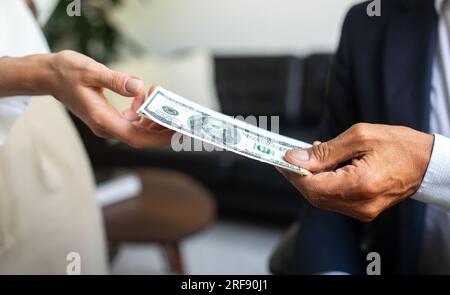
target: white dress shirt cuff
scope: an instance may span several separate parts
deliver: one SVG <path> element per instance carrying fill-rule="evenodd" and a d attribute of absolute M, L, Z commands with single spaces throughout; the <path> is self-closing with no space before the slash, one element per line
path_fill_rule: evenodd
<path fill-rule="evenodd" d="M 423 202 L 435 205 L 444 209 L 450 212 L 450 138 L 435 134 L 434 144 L 430 162 L 421 186 L 416 194 L 411 197 L 414 199 Z"/>

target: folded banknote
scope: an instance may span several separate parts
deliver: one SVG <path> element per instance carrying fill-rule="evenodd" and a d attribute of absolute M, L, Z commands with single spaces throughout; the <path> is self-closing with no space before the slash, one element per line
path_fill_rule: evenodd
<path fill-rule="evenodd" d="M 197 104 L 160 87 L 157 86 L 137 112 L 142 115 L 168 128 L 195 139 L 197 139 L 222 149 L 233 152 L 246 157 L 266 163 L 297 173 L 301 175 L 309 175 L 311 173 L 305 169 L 292 165 L 284 160 L 284 156 L 287 151 L 291 149 L 302 148 L 307 148 L 311 146 L 310 144 L 280 135 L 276 133 L 257 127 L 251 124 L 212 110 Z"/>

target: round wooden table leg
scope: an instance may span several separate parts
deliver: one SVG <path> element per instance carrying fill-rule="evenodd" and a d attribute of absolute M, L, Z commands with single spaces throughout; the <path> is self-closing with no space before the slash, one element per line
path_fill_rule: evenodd
<path fill-rule="evenodd" d="M 167 258 L 170 267 L 170 271 L 176 274 L 181 275 L 185 274 L 184 272 L 184 268 L 182 258 L 181 250 L 178 242 L 169 242 L 171 243 L 166 243 L 162 245 L 163 250 Z"/>
<path fill-rule="evenodd" d="M 114 242 L 108 241 L 108 254 L 109 262 L 111 263 L 117 255 L 119 251 L 120 245 L 120 243 L 116 242 Z"/>

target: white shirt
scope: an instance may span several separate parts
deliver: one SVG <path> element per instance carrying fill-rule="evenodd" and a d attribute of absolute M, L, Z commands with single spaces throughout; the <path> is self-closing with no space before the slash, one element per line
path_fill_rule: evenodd
<path fill-rule="evenodd" d="M 6 142 L 0 146 L 0 274 L 66 274 L 68 263 L 67 258 L 69 253 L 79 253 L 82 259 L 80 267 L 82 274 L 107 274 L 107 269 L 103 229 L 100 212 L 95 201 L 95 191 L 92 172 L 84 149 L 70 119 L 60 103 L 48 96 L 32 100 L 26 111 L 9 132 Z M 22 0 L 0 0 L 0 55 L 19 56 L 40 53 L 45 53 L 49 51 L 38 24 Z M 0 99 L 0 131 L 3 140 L 8 128 L 25 109 L 26 97 Z M 38 13 L 57 4 L 54 0 L 34 0 Z"/>
<path fill-rule="evenodd" d="M 0 8 L 0 56 L 6 56 L 17 57 L 34 54 L 44 53 L 48 53 L 49 49 L 44 37 L 37 22 L 23 0 L 1 0 Z M 17 97 L 0 98 L 0 146 L 4 143 L 10 129 L 16 120 L 25 110 L 30 100 L 30 97 L 24 96 Z M 55 3 L 55 0 L 34 1 L 38 11 L 41 11 L 43 16 L 48 16 Z M 14 18 L 14 24 L 21 24 L 19 25 L 13 25 L 10 17 Z M 45 21 L 43 17 L 41 21 Z"/>
<path fill-rule="evenodd" d="M 419 270 L 424 273 L 445 274 L 450 274 L 450 216 L 448 212 L 450 208 L 450 138 L 450 93 L 450 21 L 446 21 L 445 16 L 450 20 L 450 4 L 443 6 L 445 0 L 436 0 L 436 10 L 439 17 L 438 26 L 438 44 L 433 66 L 432 77 L 432 86 L 430 98 L 431 107 L 430 114 L 430 131 L 436 133 L 431 160 L 420 189 L 413 198 L 431 204 L 427 208 L 422 252 L 420 256 Z"/>

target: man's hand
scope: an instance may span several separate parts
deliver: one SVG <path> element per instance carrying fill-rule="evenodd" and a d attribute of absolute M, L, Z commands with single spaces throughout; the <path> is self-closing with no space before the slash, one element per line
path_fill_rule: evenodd
<path fill-rule="evenodd" d="M 289 171 L 281 171 L 308 200 L 313 205 L 320 208 L 341 213 L 358 219 L 365 222 L 372 221 L 384 210 L 404 200 L 415 193 L 420 186 L 430 160 L 433 144 L 433 136 L 404 127 L 366 124 L 357 124 L 336 138 L 326 143 L 316 142 L 311 149 L 288 151 L 285 157 L 286 161 L 298 166 L 309 170 L 315 174 L 308 176 L 299 176 Z M 335 170 L 338 164 L 346 164 Z"/>
<path fill-rule="evenodd" d="M 105 138 L 115 138 L 137 148 L 163 145 L 169 143 L 173 132 L 158 125 L 150 120 L 142 119 L 135 113 L 145 99 L 146 95 L 143 82 L 138 78 L 122 73 L 113 71 L 89 58 L 81 54 L 69 50 L 52 55 L 51 66 L 53 70 L 50 79 L 49 92 L 59 100 L 88 126 L 97 136 Z M 104 89 L 109 89 L 126 97 L 135 97 L 131 109 L 121 113 L 108 103 L 103 93 Z"/>

